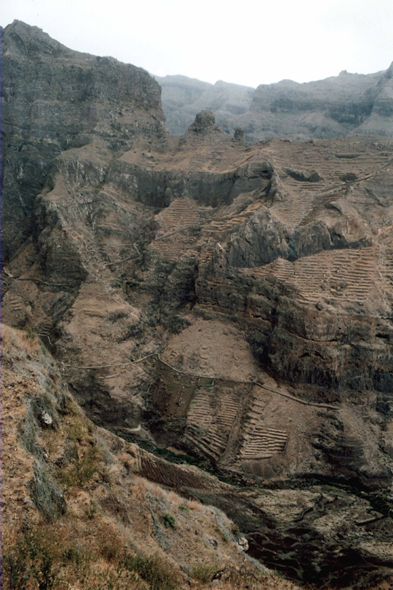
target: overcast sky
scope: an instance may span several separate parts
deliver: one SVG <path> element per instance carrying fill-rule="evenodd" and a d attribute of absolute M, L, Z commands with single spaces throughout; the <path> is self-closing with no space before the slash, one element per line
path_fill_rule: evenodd
<path fill-rule="evenodd" d="M 287 79 L 303 82 L 337 75 L 343 70 L 355 73 L 370 73 L 387 69 L 393 60 L 393 0 L 272 0 L 268 2 L 260 0 L 93 0 L 2 0 L 0 24 L 4 27 L 15 19 L 40 27 L 52 37 L 73 49 L 103 56 L 112 56 L 122 61 L 142 67 L 157 75 L 181 74 L 213 83 L 219 80 L 252 86 Z"/>

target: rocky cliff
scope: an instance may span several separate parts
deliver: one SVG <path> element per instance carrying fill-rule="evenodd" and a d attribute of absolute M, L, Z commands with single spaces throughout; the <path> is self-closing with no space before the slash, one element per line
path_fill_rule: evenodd
<path fill-rule="evenodd" d="M 258 141 L 276 137 L 285 137 L 301 140 L 312 138 L 330 138 L 355 134 L 369 136 L 374 135 L 393 136 L 393 100 L 392 65 L 388 70 L 368 75 L 351 74 L 345 71 L 338 76 L 318 81 L 300 84 L 289 80 L 284 80 L 275 84 L 261 85 L 256 89 L 220 82 L 208 86 L 204 83 L 181 76 L 168 76 L 164 78 L 156 78 L 162 87 L 162 101 L 170 133 L 177 134 L 184 133 L 193 116 L 202 109 L 211 109 L 215 114 L 218 125 L 231 134 L 237 127 L 243 127 L 248 141 Z"/>
<path fill-rule="evenodd" d="M 162 139 L 166 131 L 160 100 L 160 89 L 153 79 L 142 69 L 120 63 L 112 58 L 101 58 L 72 51 L 54 40 L 37 28 L 16 21 L 3 30 L 1 48 L 2 82 L 1 98 L 2 174 L 3 197 L 2 202 L 3 236 L 2 260 L 8 260 L 32 230 L 33 200 L 55 172 L 54 160 L 61 151 L 101 141 L 113 154 L 131 147 L 139 138 Z"/>
<path fill-rule="evenodd" d="M 108 59 L 104 67 L 95 58 L 70 52 L 34 28 L 16 22 L 4 30 L 3 114 L 14 126 L 5 127 L 3 192 L 5 260 L 2 270 L 2 321 L 38 334 L 60 364 L 63 377 L 92 422 L 157 453 L 171 453 L 245 487 L 196 491 L 192 494 L 229 512 L 247 535 L 252 554 L 296 579 L 327 585 L 371 584 L 389 575 L 393 559 L 389 537 L 392 505 L 393 443 L 393 341 L 392 142 L 387 138 L 350 137 L 300 142 L 278 139 L 256 144 L 246 142 L 239 132 L 233 138 L 216 125 L 213 112 L 203 110 L 180 138 L 166 135 L 157 83 L 144 72 Z M 59 67 L 70 89 L 68 98 L 48 100 Z M 88 100 L 72 75 L 79 62 L 81 81 L 89 70 Z M 45 114 L 43 126 L 28 109 L 31 96 Z M 72 118 L 79 113 L 85 136 L 72 135 Z M 162 477 L 165 485 L 177 486 L 175 476 Z M 36 67 L 36 76 L 14 75 Z M 40 75 L 49 91 L 40 96 Z M 20 90 L 11 96 L 12 79 Z"/>

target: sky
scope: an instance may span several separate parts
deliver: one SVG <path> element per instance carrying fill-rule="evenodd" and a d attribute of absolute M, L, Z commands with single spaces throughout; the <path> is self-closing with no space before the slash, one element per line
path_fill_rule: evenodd
<path fill-rule="evenodd" d="M 54 38 L 72 49 L 102 56 L 112 56 L 126 63 L 131 63 L 159 76 L 178 74 L 213 83 L 220 80 L 254 87 L 287 79 L 304 82 L 338 75 L 342 71 L 365 74 L 387 69 L 393 60 L 393 0 L 269 0 L 162 0 L 1 0 L 0 25 L 4 27 L 15 19 L 37 26 Z"/>

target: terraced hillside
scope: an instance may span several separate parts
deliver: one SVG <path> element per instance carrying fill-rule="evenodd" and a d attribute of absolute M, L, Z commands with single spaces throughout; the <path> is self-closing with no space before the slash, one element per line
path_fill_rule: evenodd
<path fill-rule="evenodd" d="M 81 401 L 97 419 L 119 429 L 136 428 L 143 417 L 143 408 L 154 391 L 154 372 L 133 360 L 164 350 L 176 335 L 170 335 L 198 322 L 198 313 L 225 324 L 235 322 L 241 340 L 257 341 L 257 360 L 250 360 L 252 381 L 263 381 L 266 372 L 292 396 L 306 401 L 344 403 L 347 399 L 376 408 L 378 399 L 392 390 L 392 264 L 390 183 L 393 150 L 389 140 L 345 139 L 304 143 L 275 140 L 256 146 L 234 141 L 215 126 L 211 115 L 203 114 L 180 141 L 170 140 L 165 151 L 145 151 L 136 146 L 105 166 L 105 153 L 94 144 L 61 154 L 54 188 L 36 200 L 46 220 L 36 237 L 4 269 L 3 318 L 20 326 L 28 321 L 59 354 Z M 214 390 L 214 411 L 207 390 L 198 388 L 191 394 L 190 385 L 185 384 L 187 403 L 170 396 L 161 408 L 162 414 L 179 415 L 173 404 L 181 404 L 183 418 L 188 419 L 183 442 L 216 461 L 223 459 L 229 467 L 227 444 L 243 403 L 241 392 L 225 394 L 225 387 Z M 291 429 L 284 423 L 266 423 L 247 429 L 247 439 L 271 432 L 289 433 Z M 229 374 L 205 373 L 199 351 L 187 379 L 194 380 L 204 376 L 227 379 Z M 237 457 L 269 458 L 270 451 L 244 452 L 238 446 Z M 379 473 L 385 479 L 387 456 L 381 455 Z M 103 168 L 104 183 L 95 184 L 97 165 Z M 233 465 L 249 465 L 248 460 L 239 462 L 232 451 Z M 106 346 L 110 341 L 112 362 L 106 360 Z M 160 392 L 172 390 L 162 377 Z M 276 445 L 285 457 L 287 444 Z M 94 185 L 84 173 L 87 169 L 94 179 Z M 277 435 L 284 444 L 288 434 Z M 99 151 L 99 165 L 93 157 Z M 195 338 L 205 339 L 204 331 Z"/>
<path fill-rule="evenodd" d="M 352 556 L 360 577 L 373 581 L 391 565 L 391 551 L 383 545 L 391 514 L 393 462 L 393 240 L 393 143 L 386 137 L 354 137 L 301 142 L 275 139 L 252 144 L 223 132 L 216 124 L 212 112 L 201 112 L 182 137 L 169 137 L 164 128 L 156 83 L 145 73 L 70 52 L 42 34 L 17 24 L 4 32 L 2 46 L 7 62 L 4 101 L 10 120 L 2 146 L 7 163 L 3 195 L 6 255 L 2 270 L 2 322 L 38 335 L 58 361 L 63 378 L 90 419 L 97 425 L 159 452 L 173 453 L 179 461 L 190 459 L 247 489 L 242 492 L 196 488 L 192 494 L 236 514 L 249 535 L 254 554 L 297 579 L 338 584 L 355 570 L 342 571 L 341 551 Z M 111 111 L 106 111 L 95 94 L 75 98 L 75 112 L 89 103 L 95 114 L 83 135 L 63 138 L 58 127 L 26 127 L 22 138 L 18 121 L 24 121 L 27 95 L 40 104 L 40 79 L 48 83 L 47 68 L 56 73 L 65 59 L 71 70 L 73 60 L 103 83 L 99 68 L 124 72 L 131 89 L 118 105 L 115 96 L 107 96 Z M 299 501 L 298 487 L 331 484 L 346 507 L 358 491 L 365 506 L 372 506 L 372 523 L 350 509 L 346 516 L 366 531 L 365 536 L 352 535 L 344 548 L 333 492 L 312 490 L 299 509 L 281 515 L 275 500 L 269 518 L 258 507 L 262 486 L 289 491 L 288 503 Z M 10 94 L 7 77 L 19 63 L 27 71 L 31 59 L 37 76 L 25 78 L 20 110 Z M 141 464 L 148 476 L 168 486 L 175 473 L 145 455 Z M 304 521 L 312 532 L 297 545 L 292 528 Z M 284 538 L 297 555 L 295 566 L 287 550 L 277 551 Z M 265 535 L 270 526 L 276 531 L 272 550 Z M 366 532 L 378 539 L 377 548 L 367 545 Z M 38 185 L 30 169 L 41 170 Z M 265 525 L 260 530 L 248 510 Z M 15 43 L 16 28 L 23 44 Z M 20 50 L 32 43 L 35 51 Z M 58 92 L 54 74 L 52 93 Z M 23 170 L 23 182 L 14 171 Z"/>

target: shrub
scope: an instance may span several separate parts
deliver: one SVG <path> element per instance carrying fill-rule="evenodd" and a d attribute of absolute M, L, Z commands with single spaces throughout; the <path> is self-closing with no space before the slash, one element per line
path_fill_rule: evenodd
<path fill-rule="evenodd" d="M 108 561 L 113 561 L 117 558 L 118 558 L 121 550 L 121 546 L 119 542 L 115 540 L 109 540 L 103 544 L 100 551 L 102 556 Z"/>
<path fill-rule="evenodd" d="M 63 552 L 61 556 L 64 562 L 74 563 L 78 568 L 85 562 L 89 561 L 90 557 L 87 552 L 85 548 L 78 546 L 68 546 Z"/>
<path fill-rule="evenodd" d="M 91 480 L 94 475 L 99 469 L 99 462 L 101 458 L 101 453 L 96 445 L 86 451 L 82 458 L 78 458 L 75 462 L 65 469 L 59 470 L 57 474 L 57 478 L 59 482 L 68 488 L 82 486 Z"/>
<path fill-rule="evenodd" d="M 90 520 L 94 519 L 94 518 L 97 513 L 97 505 L 93 502 L 91 500 L 90 505 L 86 510 L 85 508 L 85 513 L 88 519 Z"/>
<path fill-rule="evenodd" d="M 198 563 L 191 568 L 191 577 L 200 582 L 205 584 L 212 581 L 213 576 L 219 569 L 216 563 Z"/>
<path fill-rule="evenodd" d="M 136 323 L 138 324 L 128 324 L 126 327 L 124 332 L 117 340 L 118 343 L 121 343 L 130 339 L 136 338 L 140 337 L 143 331 L 143 328 L 141 323 Z"/>
<path fill-rule="evenodd" d="M 247 341 L 255 358 L 262 364 L 267 361 L 268 353 L 268 349 L 265 337 L 261 333 L 257 331 L 253 331 L 247 336 Z"/>
<path fill-rule="evenodd" d="M 7 550 L 2 556 L 2 568 L 3 576 L 2 581 L 5 587 L 11 590 L 24 590 L 28 582 L 29 574 L 24 551 L 19 543 L 12 548 Z"/>
<path fill-rule="evenodd" d="M 148 558 L 140 556 L 125 555 L 119 564 L 119 566 L 129 571 L 137 573 L 149 586 L 151 590 L 176 590 L 179 585 L 179 577 L 178 573 L 172 565 L 158 556 L 153 556 Z"/>
<path fill-rule="evenodd" d="M 175 528 L 175 519 L 172 515 L 168 514 L 163 514 L 162 517 L 162 519 L 164 523 L 165 528 Z"/>
<path fill-rule="evenodd" d="M 227 536 L 221 529 L 218 525 L 214 527 L 214 529 L 219 535 L 225 544 L 226 543 L 229 541 L 229 540 Z"/>
<path fill-rule="evenodd" d="M 25 326 L 23 330 L 24 330 L 26 337 L 27 338 L 32 339 L 36 339 L 36 334 L 32 327 L 29 325 L 27 326 Z"/>
<path fill-rule="evenodd" d="M 186 328 L 190 326 L 192 324 L 185 318 L 183 318 L 178 315 L 174 314 L 167 316 L 166 322 L 165 322 L 169 330 L 174 334 L 178 334 Z"/>
<path fill-rule="evenodd" d="M 50 541 L 41 534 L 34 531 L 28 531 L 18 537 L 15 544 L 7 549 L 2 558 L 2 587 L 6 589 L 15 590 L 26 590 L 32 587 L 41 590 L 49 590 L 53 588 L 57 585 L 57 578 L 54 568 L 55 547 L 51 546 Z"/>
<path fill-rule="evenodd" d="M 74 420 L 72 424 L 68 427 L 68 432 L 71 439 L 75 442 L 82 442 L 83 439 L 85 434 L 85 430 L 84 425 L 82 420 Z"/>

